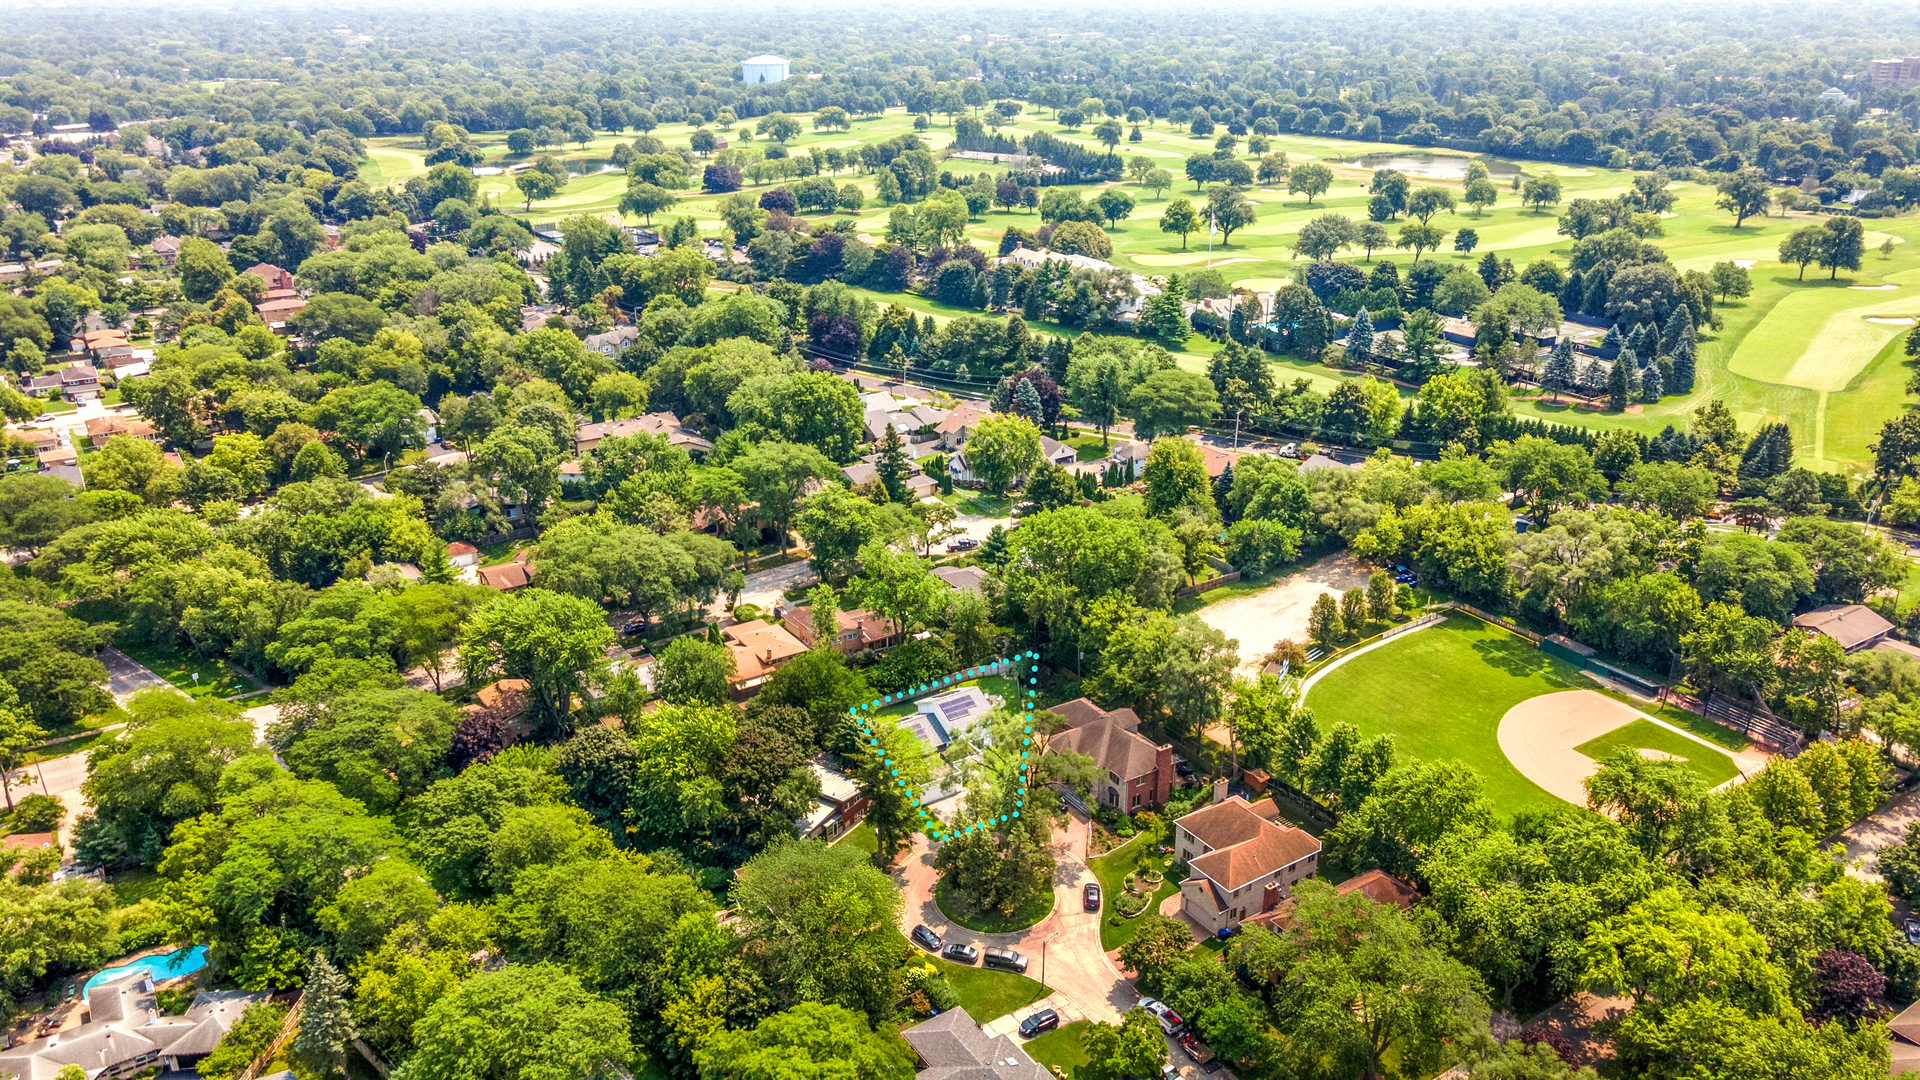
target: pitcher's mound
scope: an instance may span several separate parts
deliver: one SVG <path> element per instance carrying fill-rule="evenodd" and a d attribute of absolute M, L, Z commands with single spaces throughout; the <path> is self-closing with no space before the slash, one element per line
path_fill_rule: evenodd
<path fill-rule="evenodd" d="M 1574 748 L 1640 718 L 1637 711 L 1622 703 L 1590 690 L 1571 690 L 1542 695 L 1522 701 L 1508 710 L 1498 726 L 1497 739 L 1502 752 L 1523 775 L 1554 795 L 1578 806 L 1586 805 L 1585 779 L 1599 770 L 1599 764 Z"/>

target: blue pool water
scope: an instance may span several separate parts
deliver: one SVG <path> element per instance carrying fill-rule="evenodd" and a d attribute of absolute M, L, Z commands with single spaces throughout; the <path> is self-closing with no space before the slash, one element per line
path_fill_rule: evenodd
<path fill-rule="evenodd" d="M 190 974 L 203 968 L 207 962 L 207 950 L 205 946 L 194 946 L 174 953 L 145 957 L 125 965 L 103 969 L 88 979 L 82 988 L 83 999 L 96 986 L 138 971 L 147 971 L 154 982 Z"/>

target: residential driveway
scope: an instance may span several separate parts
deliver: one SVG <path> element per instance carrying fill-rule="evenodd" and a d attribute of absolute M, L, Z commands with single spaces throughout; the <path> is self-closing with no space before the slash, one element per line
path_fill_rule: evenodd
<path fill-rule="evenodd" d="M 117 704 L 124 705 L 133 695 L 142 690 L 154 688 L 169 688 L 170 684 L 153 672 L 116 649 L 107 648 L 100 651 L 97 657 L 107 669 L 109 674 L 109 690 Z"/>
<path fill-rule="evenodd" d="M 1279 640 L 1290 638 L 1304 644 L 1307 638 L 1307 624 L 1312 605 L 1321 594 L 1331 592 L 1337 596 L 1354 587 L 1364 587 L 1371 572 L 1350 555 L 1343 553 L 1322 558 L 1311 566 L 1280 579 L 1261 592 L 1202 607 L 1196 612 L 1202 621 L 1237 641 L 1242 672 L 1257 672 Z"/>
<path fill-rule="evenodd" d="M 1028 974 L 1053 990 L 1054 1007 L 1064 1015 L 1117 1024 L 1125 1010 L 1133 1006 L 1138 997 L 1100 946 L 1099 914 L 1083 912 L 1081 885 L 1094 879 L 1085 859 L 1090 825 L 1085 816 L 1073 812 L 1067 826 L 1054 830 L 1053 847 L 1057 863 L 1054 912 L 1032 928 L 1011 934 L 981 934 L 947 922 L 934 899 L 935 874 L 932 844 L 920 835 L 893 874 L 903 890 L 902 931 L 907 934 L 917 924 L 925 924 L 945 940 L 1011 948 L 1029 958 Z"/>
<path fill-rule="evenodd" d="M 966 535 L 984 543 L 993 527 L 998 526 L 1005 530 L 1013 528 L 1014 521 L 1010 516 L 964 515 L 957 516 L 952 524 L 953 528 L 960 530 L 959 535 Z"/>
<path fill-rule="evenodd" d="M 739 598 L 739 603 L 756 605 L 764 612 L 770 612 L 774 604 L 782 600 L 786 591 L 797 586 L 811 584 L 818 580 L 808 562 L 801 560 L 775 568 L 746 575 L 744 587 Z M 717 602 L 710 612 L 717 616 L 726 612 Z"/>
<path fill-rule="evenodd" d="M 1920 791 L 1911 791 L 1894 798 L 1883 807 L 1829 838 L 1827 842 L 1843 844 L 1849 865 L 1847 873 L 1872 882 L 1883 880 L 1873 867 L 1878 852 L 1903 840 L 1909 824 L 1920 821 Z"/>

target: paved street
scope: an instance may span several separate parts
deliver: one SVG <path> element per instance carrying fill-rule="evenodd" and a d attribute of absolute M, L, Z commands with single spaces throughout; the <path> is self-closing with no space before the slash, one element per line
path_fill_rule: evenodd
<path fill-rule="evenodd" d="M 98 658 L 109 672 L 109 690 L 117 704 L 124 705 L 133 695 L 142 690 L 153 688 L 168 688 L 170 684 L 153 672 L 116 649 L 106 648 L 99 651 Z"/>

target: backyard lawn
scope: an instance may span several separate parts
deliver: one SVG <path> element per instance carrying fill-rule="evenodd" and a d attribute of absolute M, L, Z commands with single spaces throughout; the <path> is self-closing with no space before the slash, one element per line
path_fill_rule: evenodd
<path fill-rule="evenodd" d="M 1077 1068 L 1087 1064 L 1089 1059 L 1084 1042 L 1086 1033 L 1091 1027 L 1091 1021 L 1077 1021 L 1041 1035 L 1025 1043 L 1023 1048 L 1037 1062 L 1046 1066 L 1056 1066 L 1066 1071 L 1069 1077 L 1075 1076 Z"/>
<path fill-rule="evenodd" d="M 1149 870 L 1163 875 L 1164 879 L 1148 900 L 1145 910 L 1157 910 L 1161 902 L 1178 891 L 1179 885 L 1170 871 L 1171 857 L 1157 854 L 1160 833 L 1153 832 L 1137 836 L 1124 845 L 1106 854 L 1089 860 L 1089 864 L 1100 883 L 1102 892 L 1101 941 L 1103 949 L 1110 951 L 1118 948 L 1130 939 L 1139 924 L 1139 919 L 1121 917 L 1116 905 L 1125 894 L 1125 878 L 1138 870 Z"/>
<path fill-rule="evenodd" d="M 1715 787 L 1738 775 L 1739 770 L 1732 760 L 1725 755 L 1646 720 L 1637 720 L 1574 747 L 1580 753 L 1599 762 L 1621 749 L 1651 750 L 1680 760 L 1710 787 Z"/>
<path fill-rule="evenodd" d="M 1395 735 L 1396 760 L 1458 760 L 1477 770 L 1496 809 L 1505 816 L 1528 808 L 1551 809 L 1567 805 L 1522 775 L 1504 756 L 1496 740 L 1499 722 L 1512 705 L 1538 695 L 1593 685 L 1571 666 L 1536 649 L 1523 639 L 1470 617 L 1455 616 L 1436 626 L 1414 632 L 1346 662 L 1315 684 L 1307 697 L 1323 730 L 1342 722 L 1354 724 L 1367 737 L 1381 732 Z"/>
<path fill-rule="evenodd" d="M 117 646 L 121 651 L 194 699 L 209 697 L 226 698 L 255 691 L 255 684 L 223 661 L 143 645 L 139 646 Z"/>
<path fill-rule="evenodd" d="M 927 957 L 951 983 L 959 999 L 959 1003 L 977 1023 L 985 1023 L 1049 996 L 1051 990 L 1034 979 L 1013 973 L 957 964 L 931 957 Z"/>
<path fill-rule="evenodd" d="M 877 833 L 870 823 L 864 821 L 853 829 L 844 833 L 833 842 L 837 844 L 844 844 L 857 849 L 871 856 L 877 853 L 878 847 Z"/>

